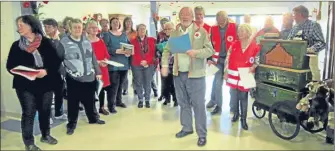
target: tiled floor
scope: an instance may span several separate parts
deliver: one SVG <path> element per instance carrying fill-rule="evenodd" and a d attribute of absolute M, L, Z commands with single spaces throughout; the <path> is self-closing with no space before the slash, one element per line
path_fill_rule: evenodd
<path fill-rule="evenodd" d="M 46 150 L 166 150 L 196 150 L 200 149 L 205 150 L 334 150 L 334 145 L 329 145 L 324 143 L 324 136 L 321 134 L 311 134 L 301 130 L 298 136 L 294 139 L 290 141 L 283 140 L 276 136 L 271 130 L 267 118 L 259 119 L 254 118 L 251 111 L 251 106 L 252 100 L 250 100 L 248 117 L 249 131 L 245 131 L 240 128 L 239 122 L 235 123 L 230 123 L 229 104 L 229 92 L 227 87 L 224 87 L 224 111 L 221 116 L 211 116 L 208 111 L 208 142 L 206 146 L 202 148 L 197 147 L 196 143 L 197 139 L 196 134 L 180 139 L 175 139 L 175 133 L 180 130 L 179 113 L 179 108 L 174 108 L 170 106 L 163 106 L 161 102 L 157 102 L 156 99 L 152 99 L 152 108 L 148 109 L 144 108 L 139 110 L 136 106 L 137 102 L 131 93 L 128 97 L 124 97 L 124 101 L 129 107 L 125 109 L 118 109 L 118 115 L 101 116 L 107 123 L 104 125 L 89 125 L 85 116 L 82 116 L 78 123 L 78 127 L 73 136 L 67 136 L 66 133 L 65 123 L 52 129 L 52 134 L 59 140 L 58 144 L 53 146 L 40 143 L 39 136 L 35 139 L 38 146 Z M 20 150 L 24 149 L 22 142 L 20 133 L 10 132 L 5 130 L 1 130 L 1 150 Z M 207 80 L 207 97 L 209 100 L 212 77 Z"/>

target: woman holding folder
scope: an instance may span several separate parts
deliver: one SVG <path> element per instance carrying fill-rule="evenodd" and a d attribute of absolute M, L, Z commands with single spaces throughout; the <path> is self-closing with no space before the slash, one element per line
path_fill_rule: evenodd
<path fill-rule="evenodd" d="M 23 141 L 27 150 L 41 150 L 35 145 L 33 132 L 34 124 L 34 120 L 37 110 L 39 113 L 39 117 L 38 115 L 40 129 L 42 134 L 40 141 L 51 145 L 57 144 L 57 140 L 50 135 L 50 120 L 51 106 L 53 94 L 53 87 L 55 86 L 54 79 L 58 74 L 58 70 L 61 64 L 61 60 L 57 56 L 56 50 L 49 39 L 44 36 L 40 22 L 33 16 L 28 15 L 26 16 L 21 16 L 16 19 L 17 31 L 20 35 L 20 39 L 13 43 L 10 49 L 6 67 L 9 72 L 14 75 L 13 83 L 13 87 L 16 91 L 22 110 L 21 123 L 22 135 Z M 30 80 L 22 76 L 11 73 L 11 70 L 18 66 L 23 66 L 35 69 L 39 71 L 36 75 L 36 80 Z"/>
<path fill-rule="evenodd" d="M 129 44 L 129 41 L 127 37 L 126 33 L 120 31 L 121 26 L 120 22 L 118 18 L 114 17 L 110 19 L 110 32 L 107 32 L 103 33 L 103 39 L 105 43 L 108 50 L 108 52 L 110 56 L 110 60 L 119 63 L 123 65 L 124 66 L 118 66 L 108 65 L 108 67 L 110 78 L 111 87 L 110 94 L 106 94 L 111 97 L 110 98 L 106 100 L 109 100 L 108 105 L 109 112 L 113 113 L 113 114 L 117 113 L 115 106 L 126 108 L 126 106 L 122 101 L 122 86 L 127 76 L 129 68 L 129 58 L 132 54 L 132 52 L 126 51 L 124 51 L 121 47 L 121 43 L 124 43 Z"/>
<path fill-rule="evenodd" d="M 248 95 L 249 89 L 244 87 L 240 79 L 239 75 L 238 68 L 249 68 L 249 73 L 254 73 L 256 68 L 259 63 L 259 57 L 260 45 L 256 41 L 251 39 L 252 32 L 252 28 L 247 24 L 241 24 L 238 28 L 237 32 L 239 40 L 234 41 L 228 51 L 227 57 L 225 62 L 224 77 L 228 86 L 230 87 L 230 100 L 232 105 L 231 107 L 234 114 L 233 119 L 232 117 L 232 122 L 236 122 L 238 119 L 240 114 L 239 111 L 239 107 L 241 110 L 241 126 L 244 130 L 248 130 L 248 126 L 246 120 L 247 116 L 248 102 Z"/>
<path fill-rule="evenodd" d="M 147 37 L 147 32 L 146 25 L 140 23 L 137 27 L 138 37 L 137 35 L 136 39 L 131 40 L 131 44 L 135 45 L 134 46 L 134 54 L 132 58 L 132 71 L 134 76 L 135 88 L 138 95 L 139 102 L 138 104 L 138 108 L 143 108 L 143 102 L 145 98 L 145 106 L 146 108 L 150 108 L 151 83 L 153 77 L 152 75 L 155 69 L 154 66 L 155 55 L 156 45 L 156 39 L 151 37 Z M 143 89 L 144 91 L 144 97 L 143 94 Z"/>

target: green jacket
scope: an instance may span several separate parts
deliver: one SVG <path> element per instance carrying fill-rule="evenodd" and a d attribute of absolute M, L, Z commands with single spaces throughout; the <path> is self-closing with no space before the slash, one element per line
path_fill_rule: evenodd
<path fill-rule="evenodd" d="M 191 26 L 193 26 L 193 27 L 189 33 L 191 36 L 190 42 L 191 40 L 192 49 L 196 50 L 197 52 L 195 58 L 191 58 L 190 60 L 189 73 L 188 77 L 191 78 L 198 78 L 206 76 L 206 74 L 207 58 L 211 57 L 215 52 L 211 43 L 209 40 L 209 36 L 205 29 L 201 27 L 200 27 L 193 23 Z M 168 59 L 170 54 L 170 49 L 168 44 L 167 44 L 163 51 L 162 56 L 162 67 L 168 67 L 169 65 Z M 179 69 L 178 68 L 178 61 L 184 61 L 182 60 L 178 60 L 178 54 L 174 54 L 174 58 L 173 73 L 174 76 L 178 76 Z M 178 25 L 175 31 L 171 33 L 170 38 L 173 37 L 177 37 L 183 35 L 183 34 L 179 29 L 180 25 L 179 27 Z"/>

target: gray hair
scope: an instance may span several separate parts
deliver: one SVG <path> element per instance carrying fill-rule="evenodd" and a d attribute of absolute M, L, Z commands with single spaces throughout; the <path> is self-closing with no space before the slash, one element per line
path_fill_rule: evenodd
<path fill-rule="evenodd" d="M 223 17 L 228 20 L 228 15 L 226 11 L 219 11 L 216 15 L 216 19 L 219 17 Z"/>
<path fill-rule="evenodd" d="M 72 28 L 72 25 L 78 23 L 82 24 L 82 21 L 80 19 L 76 18 L 69 21 L 69 27 Z"/>
<path fill-rule="evenodd" d="M 98 25 L 97 21 L 96 21 L 92 19 L 93 20 L 89 20 L 86 24 L 86 27 L 85 28 L 87 29 L 89 24 L 93 24 Z"/>
<path fill-rule="evenodd" d="M 299 13 L 304 17 L 307 18 L 309 17 L 309 12 L 307 8 L 305 6 L 301 5 L 296 7 L 293 9 L 294 12 Z"/>
<path fill-rule="evenodd" d="M 205 11 L 203 7 L 201 6 L 197 6 L 194 8 L 194 12 L 199 11 L 203 12 L 205 15 Z"/>
<path fill-rule="evenodd" d="M 175 28 L 173 22 L 169 21 L 171 22 L 167 22 L 164 24 L 164 28 L 166 25 L 170 25 L 174 28 Z"/>
<path fill-rule="evenodd" d="M 191 15 L 192 15 L 192 19 L 194 17 L 194 13 L 191 7 L 189 7 L 185 6 L 187 7 L 182 7 L 179 12 L 178 16 L 179 16 L 180 19 L 182 17 L 180 16 L 182 11 L 185 9 L 188 9 Z"/>

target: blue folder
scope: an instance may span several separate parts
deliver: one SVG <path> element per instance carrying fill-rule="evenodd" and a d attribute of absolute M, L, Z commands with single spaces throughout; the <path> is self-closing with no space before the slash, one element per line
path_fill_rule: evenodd
<path fill-rule="evenodd" d="M 191 44 L 190 37 L 189 39 L 189 35 L 187 32 L 187 34 L 177 37 L 170 37 L 168 41 L 168 43 L 170 50 L 171 53 L 187 53 L 185 52 L 192 49 Z"/>

